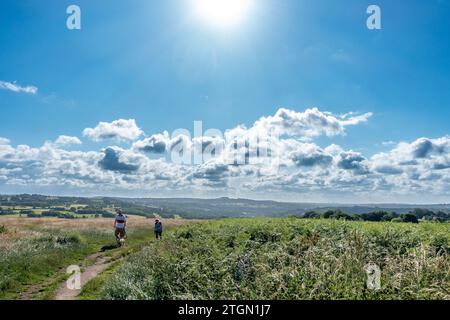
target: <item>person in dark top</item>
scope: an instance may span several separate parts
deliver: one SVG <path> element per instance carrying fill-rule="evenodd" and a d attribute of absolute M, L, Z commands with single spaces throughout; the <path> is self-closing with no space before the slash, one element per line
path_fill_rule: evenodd
<path fill-rule="evenodd" d="M 155 222 L 154 232 L 155 232 L 156 239 L 162 239 L 162 233 L 163 229 L 161 221 L 158 219 L 156 219 Z"/>

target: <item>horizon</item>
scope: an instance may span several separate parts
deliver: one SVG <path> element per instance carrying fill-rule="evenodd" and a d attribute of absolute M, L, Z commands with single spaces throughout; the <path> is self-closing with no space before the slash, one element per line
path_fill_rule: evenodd
<path fill-rule="evenodd" d="M 262 199 L 243 198 L 223 197 L 198 198 L 194 197 L 128 197 L 100 195 L 83 196 L 69 195 L 29 194 L 30 193 L 14 194 L 8 194 L 0 193 L 0 197 L 5 196 L 20 196 L 24 195 L 35 196 L 69 198 L 91 199 L 98 198 L 125 199 L 134 200 L 132 199 L 159 200 L 184 200 L 182 199 L 191 200 L 219 200 L 223 199 L 232 200 L 239 200 L 259 202 L 270 202 L 291 204 L 318 205 L 348 206 L 373 206 L 382 205 L 386 206 L 393 205 L 399 206 L 403 205 L 408 206 L 450 206 L 450 203 L 410 203 L 394 202 L 390 203 L 382 202 L 377 203 L 375 202 L 362 203 L 340 202 L 316 202 L 300 201 L 302 202 L 294 201 L 283 201 L 271 199 L 270 198 Z"/>

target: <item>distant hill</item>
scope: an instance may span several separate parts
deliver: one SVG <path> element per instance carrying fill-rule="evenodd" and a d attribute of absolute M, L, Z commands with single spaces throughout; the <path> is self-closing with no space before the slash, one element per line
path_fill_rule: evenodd
<path fill-rule="evenodd" d="M 382 210 L 400 214 L 409 212 L 413 209 L 418 208 L 450 213 L 450 204 L 417 205 L 413 204 L 360 204 L 356 205 L 325 203 L 298 203 L 227 198 L 227 197 L 212 199 L 182 198 L 132 198 L 110 197 L 68 197 L 22 194 L 24 195 L 0 195 L 0 207 L 27 206 L 45 208 L 57 206 L 85 205 L 89 207 L 101 209 L 118 207 L 122 207 L 126 212 L 135 214 L 153 216 L 155 213 L 164 217 L 172 217 L 176 215 L 186 218 L 213 218 L 236 217 L 256 217 L 260 216 L 281 217 L 292 215 L 301 215 L 308 211 L 314 210 L 320 212 L 339 209 L 348 214 L 359 214 Z"/>
<path fill-rule="evenodd" d="M 450 212 L 450 204 L 417 205 L 409 204 L 375 204 L 353 205 L 310 203 L 299 203 L 268 201 L 263 201 L 244 199 L 234 199 L 226 198 L 206 199 L 184 198 L 138 198 L 134 199 L 126 198 L 120 198 L 120 200 L 138 205 L 148 206 L 158 208 L 164 212 L 173 212 L 181 216 L 212 217 L 216 218 L 223 217 L 245 217 L 268 216 L 273 217 L 295 215 L 301 215 L 308 211 L 312 210 L 323 212 L 330 210 L 340 209 L 349 214 L 359 214 L 382 210 L 401 214 L 406 213 L 413 209 L 418 208 L 432 210 Z"/>

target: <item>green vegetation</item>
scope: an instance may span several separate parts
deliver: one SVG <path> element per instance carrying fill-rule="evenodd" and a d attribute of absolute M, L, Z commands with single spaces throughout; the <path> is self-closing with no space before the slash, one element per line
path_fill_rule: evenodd
<path fill-rule="evenodd" d="M 0 216 L 6 216 L 19 215 L 32 218 L 49 217 L 55 217 L 69 219 L 103 217 L 108 218 L 114 216 L 115 208 L 120 207 L 129 215 L 136 215 L 148 217 L 153 217 L 154 212 L 165 218 L 173 217 L 173 214 L 166 214 L 159 208 L 154 208 L 151 206 L 137 204 L 119 199 L 102 197 L 94 198 L 63 197 L 21 194 L 23 195 L 0 195 Z"/>
<path fill-rule="evenodd" d="M 20 216 L 32 218 L 36 218 L 53 217 L 67 219 L 93 218 L 100 217 L 104 217 L 109 218 L 115 216 L 113 212 L 100 209 L 93 209 L 77 208 L 73 207 L 69 208 L 53 207 L 42 208 L 32 207 L 23 207 L 19 208 L 15 207 L 4 208 L 0 207 L 0 216 L 10 216 L 10 217 L 19 215 Z"/>
<path fill-rule="evenodd" d="M 102 298 L 102 290 L 111 278 L 116 270 L 121 267 L 126 259 L 124 259 L 119 262 L 112 265 L 100 275 L 87 283 L 77 298 L 80 300 L 98 300 Z M 120 254 L 125 257 L 135 253 L 140 252 L 149 245 L 150 241 L 154 241 L 154 237 L 153 230 L 143 229 L 137 229 L 128 236 L 125 250 L 116 251 L 111 253 L 114 255 Z M 168 226 L 165 230 L 171 230 L 172 226 Z M 114 260 L 118 260 L 117 255 Z"/>
<path fill-rule="evenodd" d="M 394 212 L 380 211 L 376 211 L 367 213 L 350 215 L 345 213 L 339 209 L 334 210 L 328 210 L 323 213 L 315 211 L 309 211 L 300 217 L 308 219 L 317 219 L 321 218 L 328 219 L 339 219 L 351 221 L 374 221 L 372 222 L 388 221 L 412 223 L 419 223 L 419 220 L 427 221 L 444 222 L 450 221 L 450 214 L 440 211 L 436 212 L 425 209 L 415 209 L 403 214 L 398 214 Z"/>
<path fill-rule="evenodd" d="M 114 272 L 121 264 L 117 264 L 111 266 L 97 277 L 88 282 L 83 288 L 81 294 L 76 298 L 79 300 L 97 300 L 101 298 L 100 294 L 101 294 L 102 289 L 108 281 L 112 276 Z"/>
<path fill-rule="evenodd" d="M 18 215 L 35 218 L 48 216 L 69 219 L 108 217 L 114 216 L 115 209 L 119 207 L 127 214 L 148 217 L 199 219 L 240 218 L 257 217 L 284 217 L 293 216 L 311 218 L 326 218 L 369 221 L 383 221 L 416 222 L 420 220 L 443 222 L 450 221 L 450 204 L 443 204 L 413 207 L 409 205 L 377 205 L 328 207 L 324 204 L 290 203 L 223 198 L 212 199 L 166 198 L 162 199 L 154 198 L 118 198 L 98 197 L 92 198 L 70 197 L 62 197 L 24 194 L 22 195 L 0 195 L 0 216 L 9 216 Z"/>
<path fill-rule="evenodd" d="M 6 299 L 15 298 L 24 287 L 44 280 L 55 275 L 60 269 L 81 260 L 87 255 L 98 250 L 99 246 L 104 245 L 111 242 L 111 236 L 101 232 L 89 231 L 90 232 L 68 233 L 53 231 L 43 235 L 28 239 L 20 239 L 11 241 L 5 246 L 0 246 L 0 299 Z"/>
<path fill-rule="evenodd" d="M 450 299 L 450 215 L 437 207 L 433 210 L 421 208 L 404 208 L 398 214 L 392 210 L 361 211 L 366 213 L 329 208 L 298 212 L 290 203 L 281 214 L 289 218 L 254 218 L 217 220 L 165 232 L 163 241 L 152 241 L 151 223 L 141 217 L 142 224 L 129 233 L 126 248 L 116 250 L 108 219 L 90 219 L 88 224 L 81 218 L 114 217 L 114 209 L 119 206 L 129 215 L 133 210 L 146 217 L 197 216 L 192 208 L 198 204 L 197 200 L 184 199 L 190 206 L 181 208 L 181 202 L 175 202 L 176 211 L 166 209 L 172 199 L 158 199 L 160 207 L 151 207 L 146 199 L 124 202 L 120 199 L 102 198 L 75 198 L 20 195 L 8 197 L 0 196 L 0 216 L 17 216 L 17 219 L 6 218 L 0 225 L 0 299 L 18 298 L 28 288 L 38 287 L 30 297 L 36 299 L 50 299 L 66 276 L 65 269 L 69 264 L 78 264 L 91 254 L 101 251 L 115 262 L 108 270 L 87 284 L 79 299 L 351 299 Z M 202 199 L 203 209 L 213 215 L 226 206 L 236 216 L 240 214 L 232 199 L 218 199 L 211 202 Z M 374 291 L 366 287 L 367 274 L 364 267 L 373 263 L 382 269 L 381 290 Z M 46 217 L 76 219 L 72 221 L 57 221 Z M 240 206 L 257 204 L 240 199 Z M 18 214 L 24 217 L 38 217 L 44 219 L 21 219 Z M 172 219 L 173 226 L 180 227 L 180 222 Z M 217 203 L 215 210 L 207 208 Z M 274 202 L 264 202 L 270 207 Z"/>
<path fill-rule="evenodd" d="M 167 234 L 161 242 L 152 242 L 149 246 L 133 256 L 113 274 L 110 280 L 105 283 L 102 294 L 104 299 L 450 299 L 450 225 L 426 222 L 418 224 L 387 222 L 369 222 L 337 220 L 284 218 L 280 219 L 259 218 L 255 219 L 228 219 L 180 228 Z M 371 290 L 366 287 L 367 276 L 365 268 L 368 263 L 377 264 L 381 269 L 381 290 Z"/>
<path fill-rule="evenodd" d="M 75 231 L 71 233 L 66 233 L 58 231 L 52 231 L 45 235 L 30 239 L 20 240 L 15 240 L 5 247 L 0 247 L 0 299 L 10 299 L 17 298 L 19 294 L 26 287 L 55 277 L 54 283 L 50 283 L 46 286 L 46 290 L 34 298 L 51 299 L 54 292 L 66 275 L 63 269 L 72 264 L 76 264 L 83 261 L 85 257 L 93 253 L 106 250 L 105 254 L 111 257 L 115 260 L 141 250 L 148 241 L 153 238 L 153 234 L 149 228 L 136 228 L 128 232 L 128 245 L 125 249 L 116 249 L 112 232 L 104 232 L 92 230 L 82 231 Z"/>

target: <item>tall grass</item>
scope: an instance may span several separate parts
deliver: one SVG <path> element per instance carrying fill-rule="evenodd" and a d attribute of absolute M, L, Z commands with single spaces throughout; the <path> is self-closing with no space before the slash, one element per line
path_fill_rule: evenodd
<path fill-rule="evenodd" d="M 161 241 L 152 243 L 142 251 L 135 255 L 114 274 L 103 290 L 103 298 L 108 299 L 450 299 L 450 224 L 422 223 L 418 225 L 387 222 L 382 223 L 287 219 L 262 219 L 232 219 L 217 221 L 181 228 L 169 234 Z M 369 263 L 376 263 L 381 269 L 381 290 L 369 290 L 366 285 L 367 275 L 364 267 Z"/>
<path fill-rule="evenodd" d="M 152 221 L 141 217 L 129 216 L 127 232 L 128 237 L 125 248 L 116 249 L 116 241 L 112 230 L 113 220 L 100 218 L 96 219 L 76 219 L 72 220 L 52 218 L 41 218 L 37 219 L 25 218 L 0 218 L 0 299 L 14 299 L 20 297 L 22 293 L 27 292 L 27 297 L 32 299 L 51 298 L 51 292 L 65 274 L 65 267 L 74 264 L 84 264 L 86 257 L 91 254 L 100 252 L 114 260 L 127 255 L 141 250 L 149 240 L 154 238 Z M 165 230 L 194 222 L 183 220 L 165 220 Z M 36 288 L 46 290 L 42 293 L 34 294 Z M 91 290 L 90 295 L 97 295 L 97 291 Z M 28 289 L 34 292 L 31 297 Z"/>
<path fill-rule="evenodd" d="M 99 232 L 67 233 L 60 231 L 54 231 L 46 233 L 39 233 L 40 235 L 35 237 L 11 240 L 5 243 L 0 246 L 0 299 L 10 299 L 17 298 L 27 285 L 32 285 L 56 274 L 60 269 L 77 262 L 85 256 L 94 250 L 99 250 L 94 247 L 101 243 L 105 243 L 111 239 L 111 235 Z"/>

